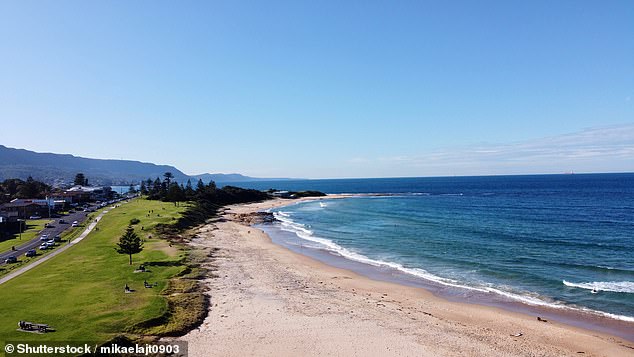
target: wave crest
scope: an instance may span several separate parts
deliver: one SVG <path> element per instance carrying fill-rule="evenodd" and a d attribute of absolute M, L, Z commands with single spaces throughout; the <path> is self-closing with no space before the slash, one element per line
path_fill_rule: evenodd
<path fill-rule="evenodd" d="M 407 274 L 446 286 L 476 291 L 483 293 L 493 293 L 517 301 L 530 305 L 547 307 L 559 309 L 568 309 L 579 310 L 612 318 L 625 321 L 634 322 L 634 317 L 613 314 L 601 311 L 593 310 L 585 308 L 575 308 L 566 305 L 558 301 L 546 301 L 543 297 L 532 294 L 512 292 L 489 286 L 470 286 L 456 280 L 440 277 L 420 268 L 412 268 L 406 267 L 401 264 L 394 262 L 373 259 L 361 254 L 352 251 L 339 245 L 331 240 L 315 236 L 311 230 L 306 225 L 294 221 L 291 217 L 290 212 L 273 211 L 273 215 L 280 223 L 282 230 L 294 233 L 301 239 L 317 243 L 323 248 L 335 253 L 347 259 L 377 267 L 389 268 L 397 270 Z M 611 284 L 615 283 L 630 292 L 634 292 L 634 283 L 628 282 L 605 282 Z M 575 283 L 564 281 L 566 285 Z M 582 286 L 589 283 L 575 284 Z M 603 287 L 608 289 L 608 284 Z"/>
<path fill-rule="evenodd" d="M 634 293 L 634 282 L 624 281 L 600 282 L 591 282 L 577 283 L 569 282 L 563 279 L 563 284 L 567 286 L 572 287 L 591 290 L 611 292 L 628 293 Z"/>

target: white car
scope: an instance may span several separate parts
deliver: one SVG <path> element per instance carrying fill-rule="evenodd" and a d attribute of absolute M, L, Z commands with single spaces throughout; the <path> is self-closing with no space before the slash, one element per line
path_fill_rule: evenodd
<path fill-rule="evenodd" d="M 54 248 L 55 244 L 53 241 L 47 241 L 49 242 L 45 243 L 48 249 L 49 248 Z"/>
<path fill-rule="evenodd" d="M 74 221 L 71 225 L 72 227 L 76 227 L 80 225 L 79 224 L 78 221 Z"/>
<path fill-rule="evenodd" d="M 42 241 L 47 241 L 49 238 L 48 234 L 45 234 L 41 236 L 40 239 Z"/>
<path fill-rule="evenodd" d="M 48 248 L 48 247 L 47 243 L 42 243 L 39 247 L 40 250 L 47 250 Z"/>

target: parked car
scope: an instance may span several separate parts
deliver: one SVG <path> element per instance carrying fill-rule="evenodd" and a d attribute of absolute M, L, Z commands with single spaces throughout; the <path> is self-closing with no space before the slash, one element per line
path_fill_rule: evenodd
<path fill-rule="evenodd" d="M 76 227 L 80 225 L 79 224 L 77 221 L 74 221 L 71 225 L 72 227 Z"/>
<path fill-rule="evenodd" d="M 17 258 L 14 256 L 9 256 L 9 257 L 5 259 L 5 263 L 9 264 L 10 263 L 15 263 L 17 262 Z"/>
<path fill-rule="evenodd" d="M 39 247 L 40 250 L 47 250 L 48 248 L 48 246 L 46 242 L 42 243 Z"/>
<path fill-rule="evenodd" d="M 41 216 L 37 216 L 33 215 L 35 216 L 30 216 L 29 219 L 34 220 L 41 219 Z"/>
<path fill-rule="evenodd" d="M 55 245 L 54 241 L 50 241 L 46 243 L 47 248 L 54 248 L 55 246 Z"/>
<path fill-rule="evenodd" d="M 48 234 L 43 234 L 40 238 L 41 241 L 47 241 L 49 238 Z"/>
<path fill-rule="evenodd" d="M 26 257 L 33 257 L 37 255 L 35 254 L 37 254 L 35 249 L 32 249 L 28 251 L 25 254 Z"/>
<path fill-rule="evenodd" d="M 54 240 L 56 242 L 60 242 L 61 240 L 61 236 L 62 235 L 59 234 L 55 235 Z"/>
<path fill-rule="evenodd" d="M 67 222 L 63 219 L 61 219 L 57 222 L 60 224 L 64 224 Z"/>

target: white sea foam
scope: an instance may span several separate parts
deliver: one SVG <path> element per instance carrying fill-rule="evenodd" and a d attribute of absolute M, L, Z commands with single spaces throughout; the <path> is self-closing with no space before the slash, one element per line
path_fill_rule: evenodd
<path fill-rule="evenodd" d="M 574 287 L 578 288 L 591 290 L 611 292 L 628 293 L 634 293 L 634 282 L 626 281 L 597 282 L 574 283 L 563 280 L 563 284 L 570 287 Z"/>
<path fill-rule="evenodd" d="M 547 307 L 561 309 L 572 309 L 625 321 L 634 322 L 634 317 L 613 314 L 605 312 L 593 310 L 581 307 L 575 308 L 557 301 L 551 302 L 539 296 L 515 293 L 488 286 L 470 286 L 462 283 L 456 280 L 440 277 L 420 268 L 412 268 L 406 267 L 399 263 L 374 259 L 368 257 L 345 248 L 330 240 L 315 236 L 313 233 L 306 225 L 293 221 L 289 212 L 275 211 L 274 216 L 280 223 L 282 230 L 294 233 L 300 238 L 311 242 L 318 243 L 319 248 L 325 249 L 331 252 L 350 260 L 377 267 L 389 268 L 420 278 L 446 286 L 485 293 L 493 293 L 517 301 L 530 305 Z M 627 292 L 634 292 L 634 283 L 626 282 L 615 282 L 619 284 L 625 283 L 624 287 L 632 290 Z M 567 285 L 573 283 L 563 282 Z"/>

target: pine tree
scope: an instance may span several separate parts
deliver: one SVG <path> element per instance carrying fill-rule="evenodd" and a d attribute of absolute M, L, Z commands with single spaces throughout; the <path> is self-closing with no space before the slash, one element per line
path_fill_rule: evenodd
<path fill-rule="evenodd" d="M 82 173 L 77 173 L 74 180 L 74 185 L 79 186 L 86 186 L 87 184 L 87 180 L 84 174 Z"/>
<path fill-rule="evenodd" d="M 188 179 L 187 183 L 184 189 L 184 193 L 187 200 L 189 200 L 193 199 L 195 195 L 195 191 L 193 189 L 192 185 L 191 180 Z"/>
<path fill-rule="evenodd" d="M 155 194 L 159 194 L 160 192 L 162 183 L 161 182 L 159 178 L 157 177 L 153 183 L 152 189 L 152 193 Z"/>
<path fill-rule="evenodd" d="M 202 179 L 199 179 L 197 184 L 197 188 L 196 191 L 198 194 L 202 194 L 205 188 L 205 187 L 204 183 Z"/>
<path fill-rule="evenodd" d="M 148 192 L 147 187 L 145 181 L 141 181 L 140 185 L 140 189 L 139 190 L 142 196 L 143 195 L 147 195 Z"/>
<path fill-rule="evenodd" d="M 124 254 L 129 255 L 129 264 L 132 265 L 132 255 L 139 253 L 143 250 L 143 244 L 139 236 L 135 232 L 133 227 L 129 224 L 124 234 L 120 238 L 115 249 L 119 254 Z"/>
<path fill-rule="evenodd" d="M 164 175 L 164 182 L 165 182 L 167 187 L 169 187 L 170 183 L 171 183 L 174 176 L 171 172 L 165 172 Z"/>

